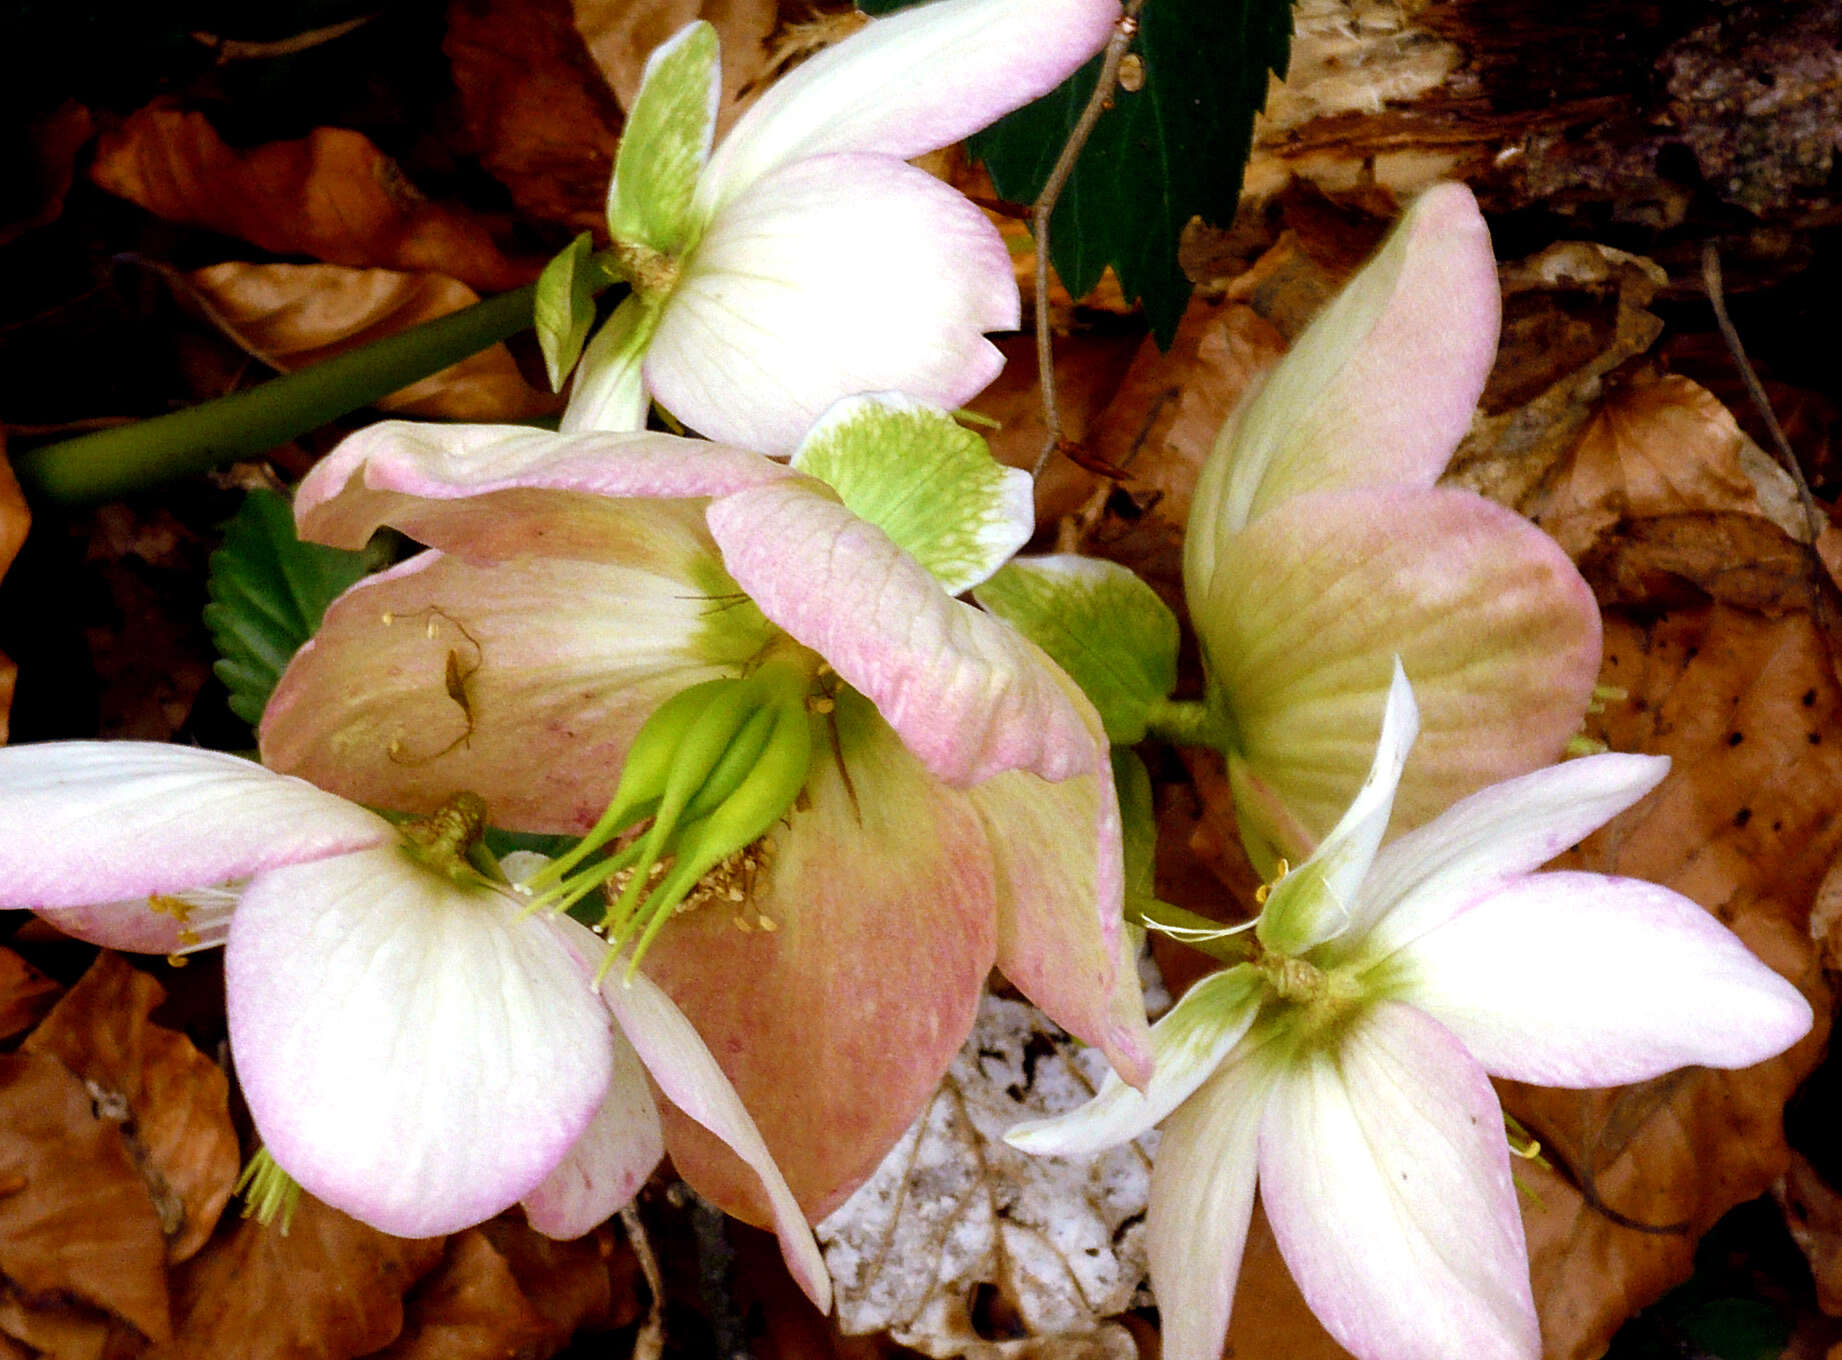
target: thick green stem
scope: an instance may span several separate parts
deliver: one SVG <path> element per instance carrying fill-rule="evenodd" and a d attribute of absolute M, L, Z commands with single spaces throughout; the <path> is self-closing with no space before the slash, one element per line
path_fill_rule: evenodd
<path fill-rule="evenodd" d="M 1203 701 L 1163 699 L 1150 705 L 1146 715 L 1147 735 L 1177 745 L 1209 747 L 1225 753 L 1232 744 L 1232 732 L 1224 714 Z"/>
<path fill-rule="evenodd" d="M 1164 935 L 1186 946 L 1229 964 L 1247 963 L 1254 955 L 1252 933 L 1224 934 L 1228 928 L 1223 923 L 1154 898 L 1132 898 L 1126 903 L 1125 916 L 1128 921 Z"/>
<path fill-rule="evenodd" d="M 530 327 L 533 319 L 534 285 L 490 299 L 241 392 L 177 412 L 34 449 L 15 457 L 14 468 L 25 489 L 43 499 L 70 504 L 108 499 L 265 452 L 350 411 L 358 409 Z"/>

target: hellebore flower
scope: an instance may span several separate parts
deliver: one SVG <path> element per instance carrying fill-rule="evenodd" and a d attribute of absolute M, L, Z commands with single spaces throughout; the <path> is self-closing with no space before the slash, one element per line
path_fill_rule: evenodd
<path fill-rule="evenodd" d="M 1303 858 L 1353 797 L 1374 745 L 1393 653 L 1414 677 L 1426 721 L 1419 756 L 1399 792 L 1399 826 L 1418 825 L 1462 795 L 1554 760 L 1581 722 L 1597 674 L 1601 628 L 1592 595 L 1558 545 L 1522 518 L 1468 491 L 1434 485 L 1469 424 L 1495 353 L 1500 303 L 1487 228 L 1465 186 L 1448 183 L 1418 197 L 1382 248 L 1312 324 L 1224 426 L 1199 477 L 1185 542 L 1184 591 L 1205 658 L 1213 739 L 1225 752 L 1242 834 L 1257 868 L 1270 876 L 1279 857 Z"/>
<path fill-rule="evenodd" d="M 588 346 L 562 426 L 564 431 L 642 429 L 649 397 L 706 436 L 773 453 L 789 453 L 825 408 L 848 394 L 897 388 L 951 408 L 990 383 L 1003 361 L 982 333 L 1017 327 L 1019 300 L 1009 252 L 983 213 L 953 188 L 905 161 L 961 139 L 1053 88 L 1103 46 L 1120 11 L 1117 0 L 938 0 L 875 20 L 774 83 L 711 152 L 720 81 L 716 32 L 701 20 L 681 30 L 650 57 L 617 157 L 608 208 L 617 269 L 635 289 Z M 589 322 L 586 292 L 564 302 L 586 245 L 559 258 L 546 281 L 546 301 L 568 314 L 571 336 L 551 358 L 554 378 L 567 370 Z"/>
<path fill-rule="evenodd" d="M 1417 724 L 1413 695 L 1397 665 L 1375 762 L 1356 799 L 1313 856 L 1270 888 L 1252 960 L 1203 979 L 1153 1030 L 1157 1074 L 1143 1095 L 1109 1079 L 1092 1102 L 1065 1116 L 1018 1126 L 1007 1137 L 1030 1152 L 1070 1154 L 1114 1146 L 1163 1121 L 1147 1227 L 1167 1360 L 1214 1360 L 1226 1330 L 1256 1185 L 1280 1249 L 1311 1308 L 1338 1342 L 1363 1360 L 1536 1360 L 1540 1343 L 1502 1117 L 1487 1075 L 1577 1088 L 1639 1082 L 1685 1064 L 1743 1068 L 1785 1050 L 1811 1026 L 1805 999 L 1695 903 L 1655 884 L 1580 872 L 1530 872 L 1647 793 L 1667 771 L 1667 759 L 1610 753 L 1571 761 L 1486 788 L 1378 851 Z"/>
<path fill-rule="evenodd" d="M 888 394 L 838 402 L 785 465 L 748 450 L 650 433 L 554 435 L 512 427 L 377 425 L 352 437 L 311 473 L 295 502 L 304 536 L 351 546 L 387 522 L 432 549 L 343 595 L 279 684 L 260 733 L 266 759 L 362 801 L 420 810 L 456 786 L 483 790 L 501 826 L 589 837 L 529 884 L 535 904 L 590 910 L 605 879 L 612 902 L 597 922 L 644 962 L 710 1042 L 808 1212 L 824 1213 L 872 1170 L 929 1095 L 972 1024 L 982 984 L 994 962 L 1062 1026 L 1096 1046 L 1133 1082 L 1147 1077 L 1143 1010 L 1121 923 L 1121 836 L 1104 735 L 1091 704 L 1033 644 L 954 596 L 986 578 L 1032 531 L 1029 485 L 942 410 Z M 667 1113 L 675 1165 L 699 1190 L 727 1207 L 760 1212 L 751 1178 Z"/>
<path fill-rule="evenodd" d="M 0 881 L 7 905 L 29 907 L 76 935 L 116 949 L 193 949 L 225 943 L 227 1014 L 239 1080 L 268 1156 L 311 1194 L 390 1234 L 421 1237 L 458 1231 L 522 1200 L 533 1226 L 556 1237 L 581 1236 L 629 1200 L 665 1152 L 648 1074 L 677 1106 L 736 1149 L 759 1174 L 794 1274 L 823 1307 L 830 1286 L 805 1223 L 740 1103 L 685 1018 L 644 975 L 600 1000 L 585 982 L 601 946 L 582 926 L 530 915 L 516 893 L 471 862 L 483 806 L 460 794 L 430 817 L 400 825 L 312 785 L 221 752 L 141 742 L 72 742 L 0 748 Z"/>

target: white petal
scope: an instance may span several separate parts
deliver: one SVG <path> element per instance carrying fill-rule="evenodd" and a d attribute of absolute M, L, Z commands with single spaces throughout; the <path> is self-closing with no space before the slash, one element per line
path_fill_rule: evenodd
<path fill-rule="evenodd" d="M 1261 1199 L 1282 1253 L 1309 1306 L 1333 1337 L 1362 1360 L 1536 1360 L 1540 1341 L 1500 1107 L 1485 1075 L 1452 1035 L 1410 1007 L 1382 1002 L 1349 1028 L 1334 1049 L 1299 1054 L 1270 1096 L 1260 1136 Z"/>
<path fill-rule="evenodd" d="M 56 743 L 0 748 L 0 906 L 75 907 L 223 884 L 262 869 L 335 855 L 394 837 L 388 824 L 371 812 L 307 783 L 224 753 L 173 745 L 125 741 Z"/>
<path fill-rule="evenodd" d="M 310 1193 L 385 1232 L 414 1237 L 446 1234 L 494 1215 L 539 1187 L 582 1135 L 607 1091 L 613 1057 L 607 1014 L 557 934 L 504 895 L 452 882 L 419 866 L 396 844 L 262 874 L 252 883 L 234 920 L 226 956 L 227 1009 L 236 1068 L 258 1130 L 274 1159 Z"/>
<path fill-rule="evenodd" d="M 644 1068 L 631 1046 L 619 1035 L 613 1036 L 613 1075 L 606 1095 L 589 1126 L 550 1175 L 522 1201 L 530 1226 L 546 1236 L 566 1241 L 586 1234 L 630 1202 L 664 1156 L 664 1136 Z"/>
<path fill-rule="evenodd" d="M 1256 931 L 1263 946 L 1295 957 L 1324 941 L 1345 933 L 1357 918 L 1364 883 L 1388 825 L 1405 762 L 1418 733 L 1418 712 L 1412 692 L 1397 656 L 1375 756 L 1366 779 L 1346 812 L 1302 866 L 1279 881 L 1269 896 Z"/>
<path fill-rule="evenodd" d="M 1218 1360 L 1228 1325 L 1252 1209 L 1257 1167 L 1257 1142 L 1263 1109 L 1275 1076 L 1268 1054 L 1256 1048 L 1233 1062 L 1166 1121 L 1154 1168 L 1147 1224 L 1151 1279 L 1160 1309 L 1163 1360 Z"/>
<path fill-rule="evenodd" d="M 956 142 L 1055 87 L 1105 44 L 1119 12 L 1117 0 L 944 0 L 871 21 L 865 29 L 810 59 L 765 91 L 719 145 L 699 186 L 699 205 L 711 212 L 776 168 L 797 159 L 835 152 L 876 152 L 902 161 Z"/>
<path fill-rule="evenodd" d="M 770 453 L 791 453 L 811 425 L 836 399 L 863 392 L 899 390 L 944 407 L 958 407 L 992 380 L 1003 360 L 982 332 L 1015 328 L 1020 308 L 1009 254 L 994 227 L 960 194 L 921 170 L 883 156 L 831 155 L 802 161 L 778 171 L 719 214 L 686 265 L 683 277 L 665 305 L 645 361 L 645 378 L 660 404 L 699 433 Z"/>
<path fill-rule="evenodd" d="M 558 426 L 558 433 L 611 432 L 636 432 L 645 430 L 649 401 L 641 367 L 653 319 L 636 296 L 622 302 L 590 341 L 575 372 L 569 399 Z"/>
<path fill-rule="evenodd" d="M 831 1280 L 806 1220 L 746 1109 L 695 1029 L 661 988 L 639 973 L 627 984 L 621 967 L 614 968 L 601 989 L 617 1021 L 662 1092 L 687 1115 L 726 1143 L 759 1177 L 773 1210 L 774 1224 L 786 1264 L 803 1291 L 821 1311 L 830 1312 Z"/>
<path fill-rule="evenodd" d="M 1638 801 L 1661 781 L 1670 767 L 1667 757 L 1609 753 L 1572 760 L 1495 784 L 1453 805 L 1431 822 L 1397 838 L 1381 850 L 1366 881 L 1353 927 L 1337 947 L 1356 946 L 1367 958 L 1380 959 L 1442 923 L 1496 885 L 1536 869 Z"/>
<path fill-rule="evenodd" d="M 1154 1070 L 1148 1086 L 1141 1094 L 1109 1070 L 1099 1092 L 1085 1105 L 1059 1116 L 1020 1123 L 1005 1133 L 1006 1142 L 1033 1155 L 1085 1156 L 1138 1138 L 1170 1114 L 1217 1070 L 1254 1021 L 1263 993 L 1260 974 L 1245 963 L 1207 977 L 1193 986 L 1170 1012 L 1151 1028 Z"/>
<path fill-rule="evenodd" d="M 1547 1085 L 1593 1087 L 1641 1081 L 1687 1064 L 1739 1069 L 1775 1055 L 1801 1038 L 1811 1025 L 1811 1007 L 1795 987 L 1759 961 L 1740 940 L 1694 902 L 1657 884 L 1592 874 L 1555 872 L 1512 879 L 1397 953 L 1386 966 L 1404 998 L 1450 1028 L 1492 1074 Z"/>

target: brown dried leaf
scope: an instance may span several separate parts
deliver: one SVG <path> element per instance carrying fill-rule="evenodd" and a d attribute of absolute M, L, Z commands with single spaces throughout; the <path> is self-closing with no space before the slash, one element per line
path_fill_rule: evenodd
<path fill-rule="evenodd" d="M 184 1035 L 151 1022 L 149 1015 L 166 997 L 158 981 L 106 951 L 24 1044 L 25 1050 L 53 1055 L 84 1079 L 106 1112 L 113 1111 L 140 1167 L 168 1238 L 168 1260 L 175 1265 L 193 1255 L 208 1239 L 229 1197 L 239 1169 L 239 1147 L 229 1116 L 227 1079 L 222 1069 L 198 1051 Z"/>
<path fill-rule="evenodd" d="M 279 254 L 302 254 L 336 264 L 449 274 L 486 293 L 509 289 L 530 281 L 536 270 L 506 260 L 481 222 L 461 208 L 432 202 L 409 182 L 399 167 L 359 132 L 319 127 L 306 138 L 240 150 L 229 147 L 202 114 L 149 106 L 101 138 L 89 176 L 101 189 L 128 199 L 162 218 L 234 236 Z"/>
<path fill-rule="evenodd" d="M 639 88 L 644 65 L 652 50 L 688 23 L 701 18 L 715 26 L 721 43 L 722 91 L 718 107 L 718 136 L 739 116 L 748 95 L 763 83 L 774 58 L 767 45 L 779 22 L 778 0 L 572 0 L 574 22 L 592 59 L 623 109 L 631 109 Z"/>
<path fill-rule="evenodd" d="M 1799 1153 L 1793 1152 L 1789 1169 L 1773 1189 L 1792 1237 L 1810 1265 L 1818 1306 L 1830 1316 L 1842 1316 L 1842 1195 L 1831 1189 L 1809 1161 Z"/>
<path fill-rule="evenodd" d="M 103 1360 L 110 1341 L 110 1323 L 105 1315 L 90 1309 L 56 1300 L 28 1300 L 10 1291 L 0 1296 L 0 1341 L 16 1340 L 31 1348 L 21 1355 L 45 1354 L 60 1360 Z M 0 1357 L 8 1354 L 8 1350 L 0 1349 Z"/>
<path fill-rule="evenodd" d="M 420 1281 L 404 1300 L 405 1319 L 402 1333 L 392 1344 L 374 1354 L 379 1360 L 542 1360 L 559 1350 L 571 1333 L 558 1331 L 526 1298 L 505 1259 L 477 1227 L 449 1238 L 443 1263 Z"/>
<path fill-rule="evenodd" d="M 170 1344 L 151 1351 L 147 1360 L 325 1360 L 351 1360 L 392 1343 L 403 1331 L 405 1294 L 442 1259 L 442 1240 L 391 1238 L 303 1194 L 287 1234 L 246 1218 L 174 1273 L 175 1334 Z"/>
<path fill-rule="evenodd" d="M 53 1056 L 35 1053 L 0 1054 L 0 1190 L 0 1274 L 31 1295 L 65 1295 L 113 1313 L 156 1342 L 170 1336 L 165 1240 L 142 1177 L 133 1164 L 115 1121 L 98 1116 L 83 1082 Z"/>
<path fill-rule="evenodd" d="M 246 352 L 281 372 L 294 371 L 473 304 L 480 295 L 459 280 L 435 274 L 420 274 L 322 264 L 304 265 L 225 262 L 182 276 L 214 325 Z M 558 409 L 561 399 L 530 386 L 505 344 L 497 344 L 374 403 L 381 409 L 401 414 L 486 423 L 520 421 Z"/>
<path fill-rule="evenodd" d="M 30 513 L 22 491 L 5 456 L 5 431 L 0 428 L 0 576 L 4 575 L 15 559 L 25 540 L 30 524 Z M 17 673 L 14 663 L 4 655 L 0 653 L 0 746 L 8 740 L 8 718 Z"/>
<path fill-rule="evenodd" d="M 605 201 L 622 114 L 575 25 L 568 0 L 451 0 L 443 49 L 449 60 L 469 136 L 484 167 L 507 188 L 524 217 L 605 234 Z"/>
<path fill-rule="evenodd" d="M 564 1338 L 584 1327 L 608 1331 L 634 1322 L 644 1311 L 643 1286 L 635 1253 L 620 1235 L 605 1225 L 587 1236 L 563 1242 L 541 1235 L 513 1216 L 500 1216 L 479 1228 L 507 1263 L 523 1294 Z"/>
<path fill-rule="evenodd" d="M 17 152 L 7 147 L 8 195 L 5 220 L 0 220 L 0 247 L 56 220 L 63 210 L 64 202 L 73 181 L 77 156 L 95 128 L 88 109 L 69 99 L 57 107 L 36 114 L 15 132 Z"/>
<path fill-rule="evenodd" d="M 60 986 L 9 949 L 0 948 L 0 1040 L 5 1040 L 32 1028 L 51 1009 L 60 990 Z"/>

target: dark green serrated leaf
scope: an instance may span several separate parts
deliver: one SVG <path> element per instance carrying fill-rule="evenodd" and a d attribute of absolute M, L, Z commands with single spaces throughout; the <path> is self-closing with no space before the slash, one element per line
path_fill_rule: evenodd
<path fill-rule="evenodd" d="M 225 527 L 223 544 L 210 558 L 205 621 L 220 657 L 213 669 L 230 691 L 230 710 L 254 727 L 290 658 L 316 631 L 327 604 L 369 570 L 368 555 L 300 542 L 288 499 L 267 490 L 253 491 Z"/>
<path fill-rule="evenodd" d="M 1128 297 L 1140 298 L 1159 344 L 1168 346 L 1192 289 L 1176 258 L 1181 233 L 1192 217 L 1223 226 L 1235 216 L 1255 115 L 1264 105 L 1269 70 L 1284 74 L 1292 24 L 1288 0 L 1146 0 L 1132 50 L 1142 63 L 1143 83 L 1136 91 L 1114 90 L 1112 108 L 1101 116 L 1061 196 L 1051 222 L 1051 261 L 1070 292 L 1079 297 L 1092 289 L 1111 263 Z M 971 150 L 988 167 L 1000 196 L 1024 204 L 1037 197 L 1093 88 L 1099 67 L 1098 57 L 1055 91 L 970 139 Z M 860 0 L 860 8 L 876 15 L 905 6 L 894 0 Z"/>

